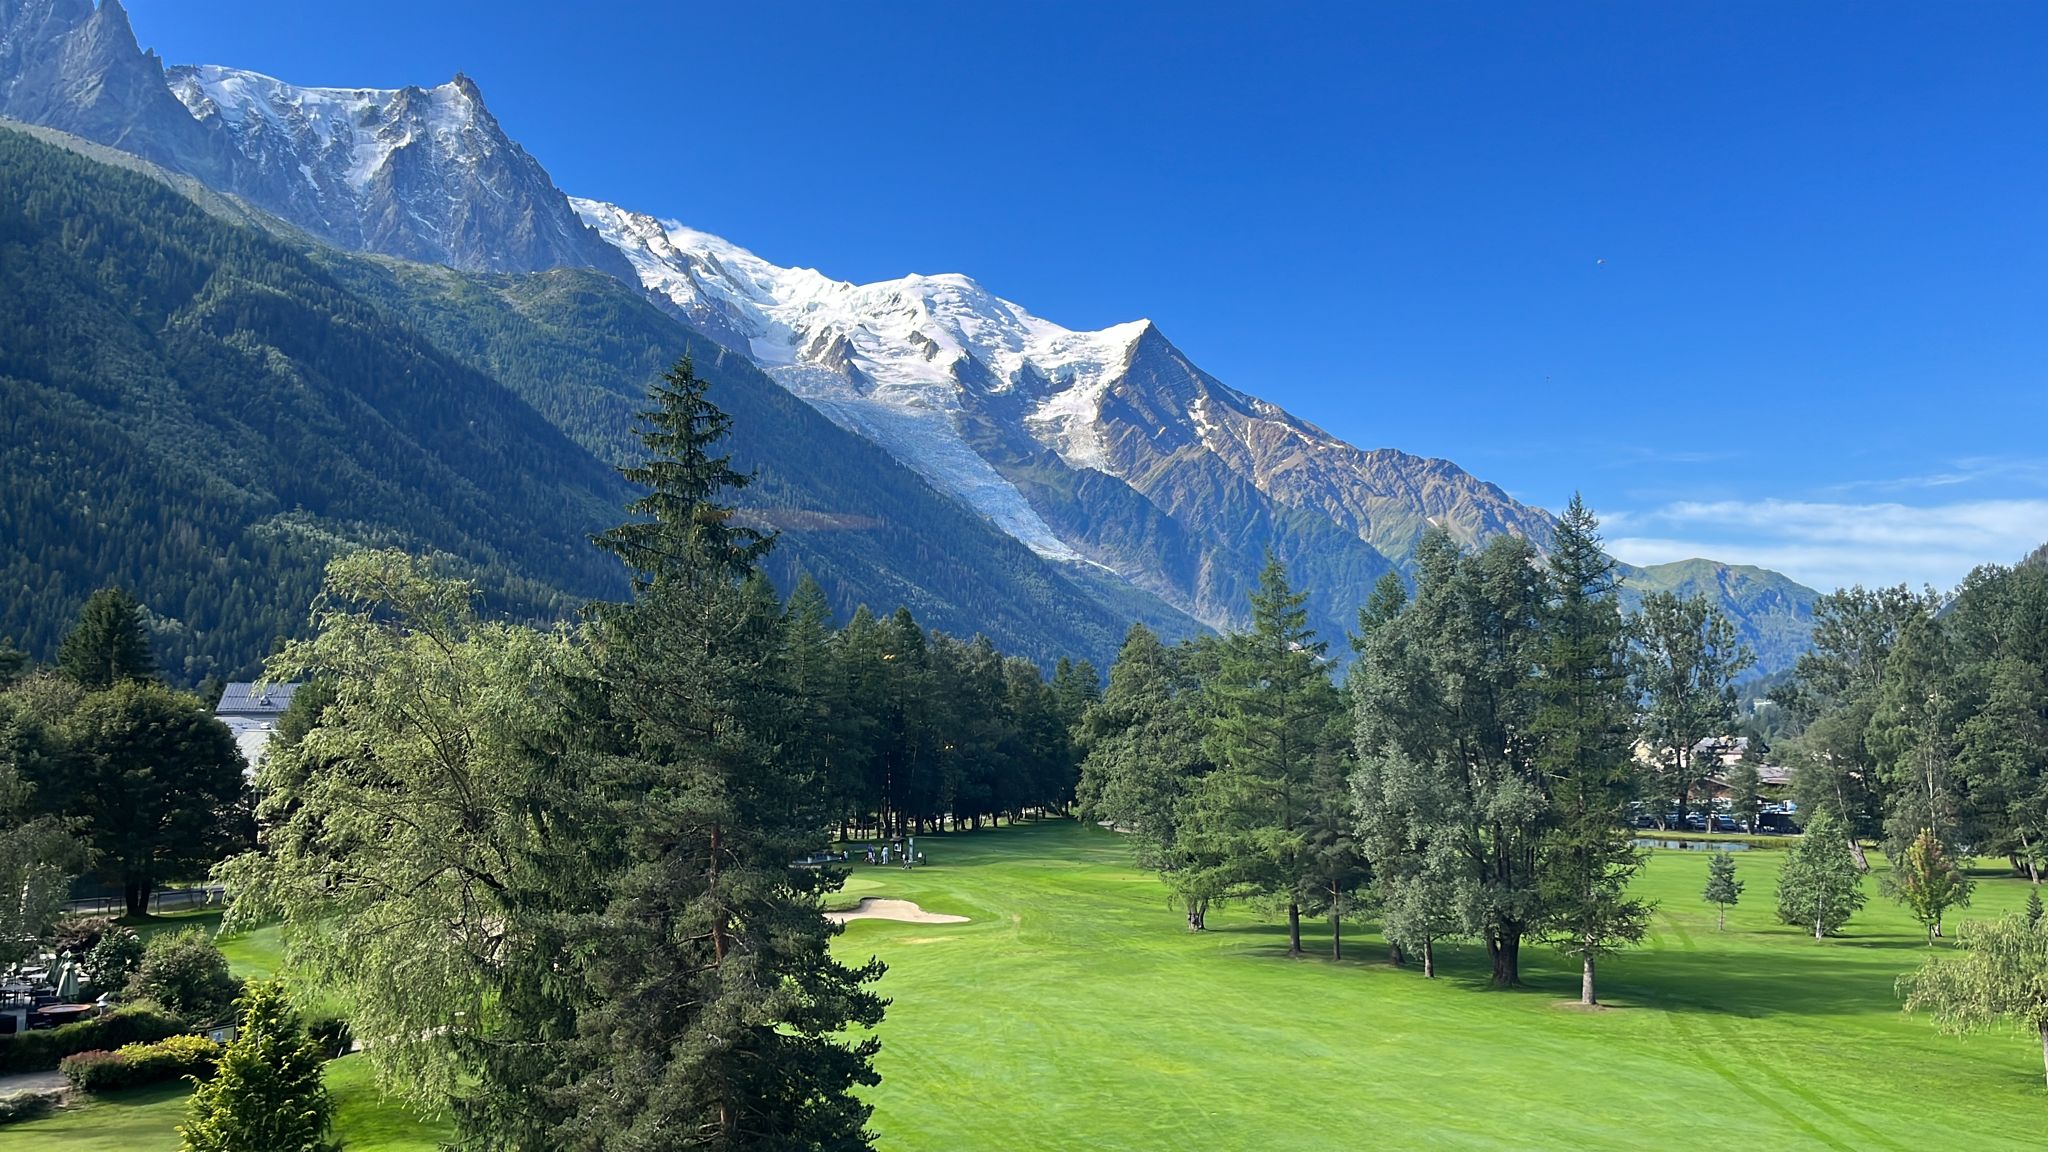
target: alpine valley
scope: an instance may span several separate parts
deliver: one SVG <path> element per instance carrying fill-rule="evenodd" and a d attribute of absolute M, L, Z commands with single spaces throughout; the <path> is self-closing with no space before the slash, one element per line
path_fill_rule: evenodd
<path fill-rule="evenodd" d="M 1268 551 L 1311 596 L 1312 623 L 1337 652 L 1372 586 L 1388 572 L 1406 574 L 1418 541 L 1434 526 L 1469 546 L 1506 532 L 1546 543 L 1554 520 L 1447 461 L 1355 446 L 1203 372 L 1149 321 L 1073 332 L 950 273 L 857 285 L 764 261 L 738 245 L 623 205 L 567 196 L 494 119 L 471 80 L 400 90 L 306 88 L 226 66 L 165 66 L 139 47 L 117 0 L 0 0 L 0 114 L 6 117 L 0 235 L 10 276 L 0 306 L 1 465 L 0 574 L 26 591 L 0 627 L 45 657 L 56 643 L 31 622 L 66 619 L 93 586 L 123 582 L 143 597 L 180 675 L 243 673 L 298 619 L 324 556 L 354 540 L 400 541 L 469 564 L 509 607 L 540 615 L 613 590 L 614 576 L 572 554 L 615 515 L 623 489 L 607 469 L 630 455 L 632 414 L 654 375 L 687 351 L 734 419 L 733 456 L 759 480 L 741 494 L 746 513 L 782 534 L 771 566 L 779 583 L 814 574 L 840 612 L 907 604 L 922 622 L 1036 658 L 1106 658 L 1134 619 L 1173 637 L 1237 623 Z M 1772 572 L 1697 560 L 1626 571 L 1625 595 L 1667 588 L 1716 598 L 1768 673 L 1787 667 L 1807 645 L 1814 592 Z M 91 476 L 61 446 L 90 438 L 135 465 Z M 61 296 L 100 320 L 52 326 Z"/>

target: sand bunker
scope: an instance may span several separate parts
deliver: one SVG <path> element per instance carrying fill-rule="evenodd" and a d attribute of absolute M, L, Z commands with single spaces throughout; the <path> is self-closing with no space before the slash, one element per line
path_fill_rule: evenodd
<path fill-rule="evenodd" d="M 968 923 L 968 917 L 925 912 L 914 902 L 904 900 L 863 897 L 852 910 L 824 912 L 827 918 L 839 923 L 857 919 L 881 919 L 917 923 Z"/>

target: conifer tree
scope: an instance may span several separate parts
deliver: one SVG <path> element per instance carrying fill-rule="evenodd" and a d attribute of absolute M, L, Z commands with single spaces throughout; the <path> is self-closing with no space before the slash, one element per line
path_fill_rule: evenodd
<path fill-rule="evenodd" d="M 84 604 L 72 629 L 64 636 L 59 650 L 58 667 L 64 675 L 87 688 L 103 689 L 123 680 L 148 678 L 156 670 L 140 603 L 122 589 L 105 587 L 93 593 Z"/>
<path fill-rule="evenodd" d="M 236 1004 L 240 1024 L 236 1038 L 225 1047 L 213 1077 L 201 1083 L 188 1102 L 186 1122 L 180 1126 L 181 1152 L 328 1152 L 336 1147 L 328 1138 L 333 1106 L 322 1080 L 324 1062 L 318 1045 L 310 1039 L 278 981 L 252 983 Z"/>
<path fill-rule="evenodd" d="M 565 1094 L 576 1110 L 558 1145 L 588 1152 L 690 1143 L 724 1149 L 865 1149 L 868 1106 L 851 1090 L 878 1082 L 871 1065 L 878 1041 L 841 1039 L 846 1028 L 878 1023 L 884 1003 L 865 987 L 881 973 L 879 961 L 849 969 L 828 951 L 836 927 L 819 915 L 819 900 L 841 882 L 840 874 L 791 866 L 822 847 L 832 804 L 814 769 L 781 754 L 778 741 L 795 729 L 783 655 L 781 611 L 752 565 L 772 541 L 733 523 L 733 510 L 721 501 L 744 481 L 713 451 L 727 424 L 685 362 L 663 379 L 642 433 L 649 461 L 624 473 L 650 490 L 633 508 L 651 518 L 601 538 L 637 572 L 637 598 L 596 612 L 592 646 L 603 693 L 589 729 L 600 737 L 601 791 L 622 834 L 619 866 L 606 877 L 610 901 L 587 931 L 591 1003 L 579 1017 L 579 1078 Z"/>
<path fill-rule="evenodd" d="M 602 533 L 594 542 L 621 558 L 643 586 L 659 575 L 675 576 L 701 569 L 736 577 L 744 574 L 772 546 L 770 538 L 755 529 L 734 522 L 734 508 L 717 502 L 716 495 L 744 489 L 752 478 L 731 468 L 729 455 L 715 454 L 715 447 L 729 431 L 731 418 L 709 401 L 708 382 L 697 376 L 689 355 L 670 368 L 650 393 L 652 407 L 640 413 L 638 435 L 649 454 L 642 463 L 619 469 L 626 480 L 647 490 L 627 510 L 640 518 Z"/>
<path fill-rule="evenodd" d="M 1088 710 L 1081 729 L 1085 752 L 1079 788 L 1080 817 L 1087 822 L 1106 821 L 1129 836 L 1141 865 L 1158 871 L 1171 884 L 1187 863 L 1181 841 L 1184 803 L 1190 791 L 1209 770 L 1190 697 L 1199 689 L 1186 676 L 1179 653 L 1162 645 L 1155 634 L 1141 624 L 1133 624 L 1111 667 L 1109 684 L 1100 701 Z M 1206 909 L 1197 893 L 1182 893 L 1189 930 L 1201 929 Z"/>
<path fill-rule="evenodd" d="M 1560 951 L 1582 962 L 1581 1003 L 1596 1005 L 1596 959 L 1640 940 L 1647 929 L 1650 907 L 1627 896 L 1628 882 L 1643 864 L 1626 825 L 1626 805 L 1636 791 L 1630 735 L 1631 712 L 1623 622 L 1613 593 L 1615 564 L 1602 551 L 1595 517 L 1576 494 L 1557 525 L 1550 560 L 1551 597 L 1544 618 L 1537 684 L 1543 700 L 1533 723 L 1539 745 L 1537 763 L 1546 781 L 1556 817 L 1541 850 L 1545 937 Z"/>
<path fill-rule="evenodd" d="M 1737 904 L 1744 885 L 1742 881 L 1736 878 L 1736 862 L 1733 852 L 1722 850 L 1712 854 L 1709 859 L 1709 875 L 1702 895 L 1703 901 L 1717 905 L 1717 930 L 1725 931 L 1725 912 L 1727 907 Z"/>
<path fill-rule="evenodd" d="M 1303 902 L 1313 899 L 1316 878 L 1308 831 L 1324 800 L 1316 794 L 1324 758 L 1337 740 L 1341 703 L 1321 658 L 1326 647 L 1307 625 L 1306 595 L 1290 590 L 1281 562 L 1270 557 L 1252 599 L 1252 630 L 1225 640 L 1216 677 L 1208 687 L 1213 709 L 1205 751 L 1217 769 L 1204 777 L 1189 803 L 1188 838 L 1218 888 L 1272 899 L 1286 908 L 1290 955 L 1301 955 L 1300 918 Z"/>

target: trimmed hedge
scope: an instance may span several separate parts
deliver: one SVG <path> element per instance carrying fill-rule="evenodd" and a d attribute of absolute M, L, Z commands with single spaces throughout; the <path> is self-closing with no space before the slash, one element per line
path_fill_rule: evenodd
<path fill-rule="evenodd" d="M 125 1045 L 114 1051 L 96 1050 L 76 1053 L 63 1059 L 60 1069 L 74 1088 L 87 1092 L 103 1092 L 165 1082 L 190 1076 L 203 1078 L 211 1075 L 219 1062 L 222 1047 L 202 1035 L 177 1035 L 153 1043 Z"/>
<path fill-rule="evenodd" d="M 92 1050 L 105 1050 L 136 1043 L 148 1043 L 174 1036 L 187 1030 L 181 1019 L 154 1004 L 138 1004 L 123 1007 L 103 1016 L 50 1029 L 0 1036 L 0 1074 L 55 1070 L 66 1056 Z"/>

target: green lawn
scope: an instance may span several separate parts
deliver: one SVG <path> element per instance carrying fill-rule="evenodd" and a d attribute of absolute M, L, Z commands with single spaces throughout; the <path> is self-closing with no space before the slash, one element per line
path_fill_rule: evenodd
<path fill-rule="evenodd" d="M 1739 853 L 1747 894 L 1722 935 L 1699 897 L 1708 861 L 1705 852 L 1658 852 L 1638 888 L 1661 905 L 1647 946 L 1604 965 L 1602 993 L 1616 1008 L 1591 1015 L 1558 1005 L 1577 994 L 1577 972 L 1543 948 L 1524 949 L 1529 991 L 1487 992 L 1484 957 L 1475 946 L 1450 951 L 1435 982 L 1386 964 L 1384 944 L 1364 931 L 1349 937 L 1347 961 L 1285 959 L 1283 930 L 1239 910 L 1210 915 L 1211 932 L 1191 936 L 1156 880 L 1129 867 L 1122 838 L 1102 830 L 1059 824 L 919 839 L 933 866 L 916 872 L 860 867 L 855 875 L 933 911 L 972 916 L 964 926 L 854 921 L 839 943 L 849 959 L 875 953 L 890 964 L 874 1123 L 884 1149 L 1465 1148 L 1998 1149 L 2048 1146 L 2048 1107 L 2038 1042 L 2029 1036 L 1948 1037 L 1900 1011 L 1892 981 L 1926 954 L 1919 929 L 1867 882 L 1872 900 L 1843 938 L 1818 943 L 1771 918 L 1778 852 Z M 2022 882 L 1984 878 L 1975 912 L 2014 911 L 2026 898 Z M 1328 955 L 1326 928 L 1308 944 Z"/>
<path fill-rule="evenodd" d="M 1211 932 L 1190 935 L 1156 879 L 1128 866 L 1124 839 L 1097 829 L 1055 823 L 918 839 L 933 864 L 921 870 L 857 867 L 851 894 L 911 898 L 929 910 L 973 917 L 959 926 L 854 921 L 837 945 L 850 960 L 876 953 L 889 963 L 874 1126 L 887 1152 L 948 1149 L 1577 1149 L 1679 1148 L 1896 1150 L 2042 1148 L 2048 1120 L 2039 1048 L 2031 1036 L 1947 1037 L 1900 1013 L 1891 982 L 1926 954 L 1918 929 L 1867 880 L 1872 901 L 1843 938 L 1818 943 L 1770 917 L 1778 852 L 1739 853 L 1747 895 L 1722 934 L 1699 897 L 1706 853 L 1657 852 L 1638 889 L 1661 904 L 1646 947 L 1605 964 L 1601 988 L 1614 1009 L 1590 1015 L 1560 1004 L 1577 995 L 1577 972 L 1537 945 L 1526 950 L 1527 992 L 1487 992 L 1483 957 L 1475 947 L 1445 949 L 1439 980 L 1384 964 L 1384 945 L 1361 926 L 1347 932 L 1350 959 L 1328 962 L 1326 927 L 1315 926 L 1312 960 L 1287 961 L 1282 929 L 1238 908 L 1210 915 Z M 161 1089 L 119 1097 L 33 1124 L 0 1128 L 0 1149 L 172 1150 L 184 1092 Z M 344 1142 L 354 1152 L 429 1148 L 439 1134 L 378 1098 L 359 1057 L 331 1065 Z M 2014 911 L 2026 900 L 2022 882 L 1983 876 L 1975 914 Z M 275 934 L 233 942 L 238 970 L 275 966 Z"/>

